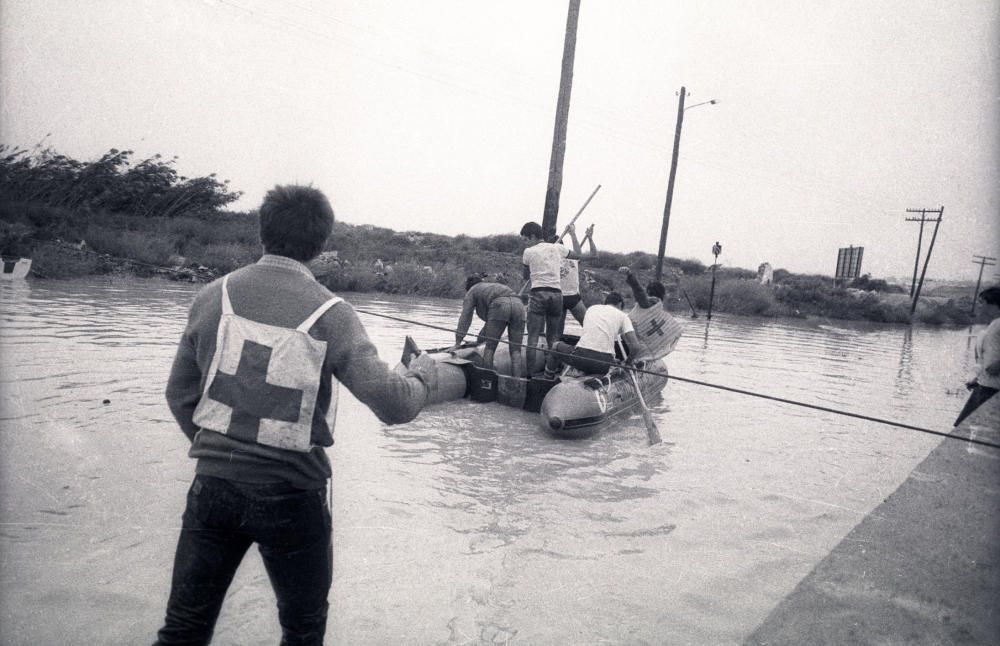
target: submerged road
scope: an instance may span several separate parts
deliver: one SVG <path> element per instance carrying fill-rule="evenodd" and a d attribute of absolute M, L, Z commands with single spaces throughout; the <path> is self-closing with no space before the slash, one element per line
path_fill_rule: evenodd
<path fill-rule="evenodd" d="M 945 439 L 910 475 L 902 485 L 850 532 L 834 550 L 815 567 L 746 640 L 746 645 L 813 644 L 906 644 L 936 646 L 947 644 L 1000 644 L 1000 450 Z M 994 397 L 961 424 L 956 434 L 1000 443 L 1000 397 Z"/>

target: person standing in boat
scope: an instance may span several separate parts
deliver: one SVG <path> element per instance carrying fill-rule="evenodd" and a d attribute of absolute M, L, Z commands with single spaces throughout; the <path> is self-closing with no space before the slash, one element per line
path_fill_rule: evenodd
<path fill-rule="evenodd" d="M 628 267 L 623 266 L 618 270 L 626 276 L 626 281 L 632 291 L 636 305 L 627 313 L 635 328 L 640 345 L 637 347 L 629 345 L 629 352 L 637 357 L 646 358 L 661 358 L 673 350 L 683 332 L 683 324 L 673 317 L 665 308 L 665 286 L 657 281 L 651 281 L 644 290 L 638 280 Z"/>
<path fill-rule="evenodd" d="M 562 325 L 560 327 L 560 336 L 564 330 L 566 313 L 569 312 L 579 324 L 583 324 L 587 306 L 583 303 L 580 291 L 579 260 L 567 257 L 562 260 L 560 271 L 560 280 L 563 303 Z M 580 243 L 577 238 L 574 224 L 570 223 L 567 227 L 567 232 L 571 239 L 573 251 L 579 256 L 583 255 Z"/>
<path fill-rule="evenodd" d="M 517 294 L 508 286 L 500 283 L 483 281 L 481 276 L 474 275 L 466 278 L 466 293 L 456 332 L 456 344 L 449 350 L 455 350 L 459 348 L 471 325 L 473 312 L 486 323 L 479 334 L 479 340 L 484 341 L 486 345 L 483 355 L 483 366 L 488 369 L 493 369 L 495 352 L 502 334 L 507 329 L 513 377 L 522 377 L 521 349 L 526 319 L 525 308 Z"/>
<path fill-rule="evenodd" d="M 978 298 L 982 302 L 991 321 L 985 330 L 978 336 L 975 346 L 975 363 L 966 380 L 966 387 L 972 392 L 954 424 L 956 428 L 961 422 L 1000 390 L 1000 286 L 992 286 L 982 291 Z"/>
<path fill-rule="evenodd" d="M 617 292 L 610 292 L 605 299 L 604 304 L 594 305 L 587 309 L 580 338 L 575 346 L 559 341 L 554 346 L 557 358 L 564 363 L 576 368 L 586 374 L 604 375 L 615 362 L 615 343 L 620 336 L 630 348 L 634 348 L 640 346 L 630 319 L 624 312 L 624 298 Z M 633 355 L 625 358 L 627 366 L 633 363 Z"/>
<path fill-rule="evenodd" d="M 436 379 L 435 362 L 426 354 L 414 359 L 405 373 L 397 374 L 381 361 L 354 309 L 317 282 L 305 264 L 319 254 L 331 232 L 335 216 L 325 196 L 313 187 L 279 186 L 267 193 L 259 210 L 259 233 L 264 253 L 258 262 L 213 281 L 195 296 L 166 387 L 167 404 L 191 444 L 189 454 L 197 462 L 178 541 L 165 620 L 156 644 L 208 644 L 228 587 L 247 550 L 256 542 L 277 599 L 283 644 L 323 644 L 332 576 L 331 516 L 324 492 L 332 469 L 324 449 L 333 443 L 338 383 L 342 383 L 385 424 L 405 423 L 419 414 Z"/>
<path fill-rule="evenodd" d="M 522 255 L 523 273 L 527 288 L 530 282 L 530 291 L 528 295 L 526 364 L 529 374 L 533 368 L 538 339 L 543 333 L 549 348 L 553 348 L 560 337 L 564 312 L 561 285 L 561 265 L 564 258 L 579 259 L 579 255 L 561 244 L 545 242 L 542 226 L 535 222 L 526 222 L 519 233 L 529 244 Z M 544 378 L 551 379 L 555 378 L 558 362 L 556 358 L 550 352 L 546 356 Z"/>

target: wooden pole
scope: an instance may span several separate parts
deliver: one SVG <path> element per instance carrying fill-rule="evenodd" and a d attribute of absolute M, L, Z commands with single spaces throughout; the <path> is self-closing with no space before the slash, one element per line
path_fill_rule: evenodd
<path fill-rule="evenodd" d="M 679 146 L 683 120 L 684 107 L 686 88 L 682 86 L 680 90 L 677 116 L 671 164 L 669 174 L 667 191 L 660 237 L 655 275 L 655 281 L 661 282 L 662 270 L 673 194 L 675 182 L 676 171 L 679 153 Z"/>
<path fill-rule="evenodd" d="M 916 290 L 912 300 L 909 316 L 911 321 L 917 305 L 929 262 L 933 249 L 940 223 L 943 217 L 943 205 L 937 210 L 938 216 L 935 222 L 935 226 L 927 254 Z"/>
<path fill-rule="evenodd" d="M 988 257 L 975 255 L 974 258 L 978 258 L 978 260 L 972 260 L 976 264 L 980 264 L 980 268 L 974 293 L 970 313 L 970 318 L 975 316 L 976 303 L 981 285 L 981 280 L 985 266 L 995 266 L 997 258 L 993 257 Z"/>
<path fill-rule="evenodd" d="M 548 182 L 545 200 L 542 224 L 544 239 L 548 240 L 555 235 L 561 189 L 563 164 L 565 155 L 568 120 L 575 54 L 576 37 L 580 6 L 580 0 L 570 0 L 569 5 L 562 63 L 562 67 L 550 161 Z"/>

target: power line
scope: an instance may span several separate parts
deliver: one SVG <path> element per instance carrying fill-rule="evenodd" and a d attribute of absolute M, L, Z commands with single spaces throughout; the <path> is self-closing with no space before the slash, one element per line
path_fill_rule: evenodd
<path fill-rule="evenodd" d="M 953 434 L 885 419 L 808 403 L 713 383 L 672 375 L 668 375 L 670 379 L 768 400 L 873 422 L 904 429 L 999 449 L 1000 444 L 965 436 L 958 436 Z M 355 312 L 381 318 L 456 334 L 454 329 L 411 319 L 355 308 Z M 662 377 L 663 373 L 651 371 L 632 366 L 623 368 L 655 376 Z M 519 344 L 483 336 L 483 341 L 495 341 L 523 348 L 528 348 L 523 342 Z M 568 356 L 567 354 L 550 349 L 541 350 L 557 356 Z M 621 367 L 619 364 L 612 362 L 600 362 L 612 367 Z"/>

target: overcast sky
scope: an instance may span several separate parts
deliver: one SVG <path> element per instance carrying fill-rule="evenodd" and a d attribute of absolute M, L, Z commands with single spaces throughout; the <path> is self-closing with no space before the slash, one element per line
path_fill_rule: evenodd
<path fill-rule="evenodd" d="M 711 263 L 711 243 L 722 242 L 724 264 L 753 268 L 763 261 L 795 271 L 833 274 L 838 247 L 865 246 L 863 271 L 879 276 L 911 276 L 919 226 L 905 221 L 907 208 L 945 208 L 928 276 L 975 279 L 974 255 L 1000 256 L 1000 21 L 1000 0 L 582 0 L 559 222 L 567 222 L 599 183 L 602 187 L 578 223 L 593 224 L 599 249 L 657 252 L 681 85 L 691 92 L 686 105 L 718 100 L 686 110 L 666 254 Z M 251 210 L 274 183 L 309 182 L 327 192 L 340 221 L 409 230 L 477 236 L 516 232 L 526 220 L 542 220 L 568 1 L 395 0 L 0 0 L 0 141 L 29 148 L 39 143 L 76 158 L 93 159 L 112 147 L 177 157 L 182 175 L 217 173 L 246 195 L 235 207 Z"/>

